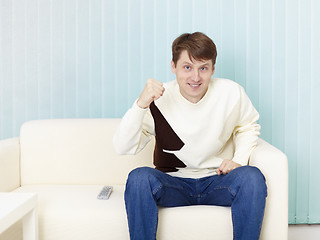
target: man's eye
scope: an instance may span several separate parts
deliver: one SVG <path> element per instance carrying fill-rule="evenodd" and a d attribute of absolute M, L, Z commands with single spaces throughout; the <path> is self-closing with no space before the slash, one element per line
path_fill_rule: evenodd
<path fill-rule="evenodd" d="M 187 70 L 190 70 L 192 68 L 189 66 L 185 66 L 186 71 Z"/>
<path fill-rule="evenodd" d="M 206 70 L 206 67 L 202 67 L 201 69 L 202 71 Z"/>

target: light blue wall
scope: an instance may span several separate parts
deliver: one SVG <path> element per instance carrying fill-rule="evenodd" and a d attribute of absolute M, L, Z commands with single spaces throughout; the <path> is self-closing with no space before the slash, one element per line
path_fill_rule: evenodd
<path fill-rule="evenodd" d="M 261 116 L 262 137 L 276 146 L 286 153 L 289 159 L 290 182 L 289 223 L 320 223 L 320 186 L 320 158 L 318 137 L 320 133 L 320 78 L 320 1 L 314 0 L 134 0 L 0 0 L 0 139 L 19 135 L 19 127 L 23 122 L 34 119 L 55 118 L 92 118 L 121 117 L 139 95 L 147 78 L 152 77 L 164 82 L 174 79 L 174 75 L 170 72 L 171 48 L 172 41 L 183 32 L 203 31 L 217 43 L 218 55 L 215 76 L 229 78 L 243 85 Z"/>

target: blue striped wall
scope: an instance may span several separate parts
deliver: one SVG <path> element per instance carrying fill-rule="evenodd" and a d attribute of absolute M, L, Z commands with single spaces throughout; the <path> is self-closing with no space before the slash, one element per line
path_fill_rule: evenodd
<path fill-rule="evenodd" d="M 261 115 L 262 137 L 276 146 L 286 153 L 289 159 L 290 182 L 289 197 L 289 223 L 320 223 L 320 188 L 318 184 L 320 180 L 320 158 L 318 137 L 320 133 L 320 94 L 320 27 L 320 1 L 312 0 L 132 0 L 0 0 L 0 139 L 19 135 L 19 127 L 23 122 L 34 119 L 57 118 L 92 118 L 121 117 L 139 95 L 147 78 L 152 77 L 164 82 L 174 79 L 174 75 L 170 71 L 171 54 L 170 49 L 172 41 L 183 32 L 201 31 L 209 35 L 217 44 L 218 54 L 215 76 L 229 78 L 243 85 Z"/>

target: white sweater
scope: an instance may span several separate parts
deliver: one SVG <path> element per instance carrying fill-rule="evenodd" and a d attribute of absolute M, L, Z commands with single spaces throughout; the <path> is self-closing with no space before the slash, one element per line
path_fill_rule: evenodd
<path fill-rule="evenodd" d="M 219 167 L 223 159 L 217 157 L 231 136 L 235 145 L 235 152 L 232 160 L 241 165 L 246 165 L 252 150 L 256 145 L 259 134 L 260 127 L 257 123 L 259 116 L 245 92 L 239 84 L 227 79 L 212 78 L 208 90 L 203 98 L 196 104 L 190 102 L 181 95 L 177 81 L 174 81 L 164 84 L 165 90 L 163 96 L 154 102 L 154 105 L 147 109 L 140 109 L 135 102 L 133 106 L 124 116 L 114 137 L 114 144 L 116 151 L 120 154 L 135 154 L 142 150 L 151 139 L 152 135 L 156 136 L 157 148 L 157 154 L 159 159 L 155 161 L 155 165 L 160 170 L 174 176 L 197 178 L 208 176 L 215 174 L 215 169 Z M 163 123 L 166 119 L 167 125 L 161 127 L 161 120 L 154 119 L 158 110 Z M 171 158 L 177 161 L 177 167 L 170 165 Z M 177 140 L 181 143 L 173 147 L 170 145 Z M 166 138 L 167 131 L 173 133 Z M 167 169 L 166 164 L 171 167 Z"/>

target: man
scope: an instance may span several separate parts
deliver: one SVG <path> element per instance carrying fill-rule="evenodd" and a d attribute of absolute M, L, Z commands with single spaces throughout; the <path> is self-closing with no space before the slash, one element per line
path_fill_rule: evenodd
<path fill-rule="evenodd" d="M 196 32 L 191 34 L 182 34 L 172 43 L 172 56 L 171 69 L 177 80 L 164 84 L 154 79 L 148 79 L 144 89 L 132 108 L 125 114 L 114 137 L 114 143 L 116 151 L 121 154 L 135 154 L 143 149 L 150 140 L 153 135 L 157 138 L 154 153 L 154 161 L 155 169 L 146 167 L 135 169 L 129 174 L 126 187 L 125 198 L 130 235 L 131 239 L 143 239 L 152 240 L 156 239 L 158 216 L 158 206 L 167 207 L 198 205 L 208 205 L 231 206 L 234 232 L 234 239 L 259 239 L 264 212 L 267 191 L 264 177 L 258 168 L 247 166 L 249 157 L 256 144 L 258 138 L 260 127 L 257 123 L 259 116 L 242 87 L 230 80 L 213 78 L 217 53 L 215 45 L 212 40 L 203 33 Z M 230 138 L 234 138 L 235 150 L 233 159 L 221 159 L 220 155 Z"/>

